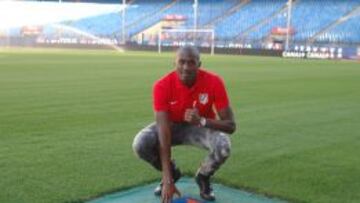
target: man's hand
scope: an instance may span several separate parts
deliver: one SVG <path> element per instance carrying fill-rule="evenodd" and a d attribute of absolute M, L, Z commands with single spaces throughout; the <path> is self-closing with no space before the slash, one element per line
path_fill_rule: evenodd
<path fill-rule="evenodd" d="M 197 109 L 196 108 L 192 108 L 190 109 L 186 109 L 184 116 L 184 119 L 185 121 L 190 123 L 194 125 L 199 125 L 200 123 L 200 118 L 202 117 L 200 117 Z"/>
<path fill-rule="evenodd" d="M 179 198 L 181 195 L 181 194 L 173 182 L 163 182 L 162 186 L 162 190 L 161 194 L 162 196 L 161 203 L 171 203 L 172 201 L 173 195 L 176 194 Z"/>

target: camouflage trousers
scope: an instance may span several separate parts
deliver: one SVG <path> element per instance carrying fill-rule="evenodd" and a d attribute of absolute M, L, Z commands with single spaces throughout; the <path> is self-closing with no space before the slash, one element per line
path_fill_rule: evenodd
<path fill-rule="evenodd" d="M 226 161 L 230 154 L 231 143 L 228 135 L 219 131 L 192 125 L 185 123 L 175 123 L 171 124 L 171 142 L 172 146 L 183 145 L 189 145 L 201 148 L 206 150 L 209 152 L 207 156 L 200 166 L 198 170 L 199 173 L 206 176 L 213 175 L 216 170 Z M 143 129 L 135 136 L 132 147 L 136 155 L 140 158 L 151 164 L 155 168 L 161 172 L 161 162 L 159 154 L 159 143 L 158 132 L 156 124 L 153 123 Z"/>

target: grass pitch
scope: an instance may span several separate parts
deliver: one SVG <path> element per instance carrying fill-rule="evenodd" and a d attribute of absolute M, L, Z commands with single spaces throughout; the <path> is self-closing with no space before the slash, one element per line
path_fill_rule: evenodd
<path fill-rule="evenodd" d="M 151 84 L 162 75 L 172 70 L 173 54 L 137 53 L 118 53 L 103 51 L 2 51 L 0 58 L 0 202 L 14 203 L 19 202 L 35 203 L 40 202 L 67 202 L 80 201 L 107 193 L 157 180 L 161 175 L 134 156 L 131 147 L 133 137 L 142 127 L 153 121 L 151 105 Z M 237 120 L 238 130 L 232 137 L 232 156 L 216 175 L 216 181 L 233 186 L 298 202 L 357 202 L 360 198 L 360 64 L 355 62 L 339 61 L 297 60 L 274 58 L 235 56 L 209 56 L 203 55 L 203 64 L 206 68 L 219 74 L 224 78 Z M 194 148 L 178 147 L 173 150 L 178 164 L 189 175 L 193 174 L 206 153 Z"/>

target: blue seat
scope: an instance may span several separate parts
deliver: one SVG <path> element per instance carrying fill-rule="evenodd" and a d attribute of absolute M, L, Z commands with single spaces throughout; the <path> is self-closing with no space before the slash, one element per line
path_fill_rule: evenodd
<path fill-rule="evenodd" d="M 286 6 L 287 0 L 252 0 L 237 11 L 229 16 L 217 21 L 214 27 L 217 40 L 237 41 L 243 37 L 247 40 L 252 41 L 262 41 L 271 33 L 271 29 L 275 27 L 286 27 L 287 23 L 287 11 L 279 12 L 282 7 Z M 360 0 L 351 0 L 347 1 L 339 0 L 299 0 L 294 3 L 292 14 L 291 26 L 295 29 L 295 33 L 292 38 L 293 41 L 307 41 L 317 33 L 325 28 L 360 5 Z M 134 0 L 132 4 L 126 9 L 125 27 L 127 36 L 131 37 L 151 26 L 157 23 L 168 14 L 175 14 L 185 16 L 187 19 L 183 25 L 183 28 L 193 28 L 194 15 L 193 1 L 189 0 L 178 0 L 174 4 L 172 0 Z M 97 36 L 111 37 L 118 38 L 122 32 L 122 14 L 118 12 L 114 12 L 72 21 L 62 22 L 63 24 Z M 360 15 L 351 18 L 315 38 L 316 42 L 350 42 L 348 43 L 360 42 Z M 240 2 L 237 0 L 199 0 L 198 15 L 198 25 L 200 28 L 210 23 L 215 19 L 222 16 L 230 9 Z M 45 26 L 44 31 L 45 35 L 57 34 L 53 28 Z M 160 10 L 167 5 L 171 5 L 166 9 Z M 272 19 L 268 17 L 275 15 Z M 120 1 L 117 0 L 118 5 Z"/>

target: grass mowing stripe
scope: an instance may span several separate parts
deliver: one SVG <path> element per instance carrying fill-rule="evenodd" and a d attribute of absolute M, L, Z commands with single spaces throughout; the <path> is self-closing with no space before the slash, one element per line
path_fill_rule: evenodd
<path fill-rule="evenodd" d="M 153 120 L 151 105 L 151 89 L 153 81 L 172 69 L 173 53 L 160 54 L 139 52 L 124 53 L 88 51 L 35 50 L 3 51 L 0 66 L 0 187 L 0 202 L 62 202 L 86 199 L 104 193 L 137 185 L 158 179 L 160 174 L 134 156 L 130 146 L 136 132 Z M 265 57 L 215 56 L 203 55 L 203 65 L 224 77 L 240 131 L 232 136 L 232 156 L 216 176 L 216 180 L 232 185 L 301 202 L 356 202 L 359 198 L 359 165 L 360 142 L 358 125 L 360 104 L 359 84 L 360 70 L 356 62 L 344 61 L 296 60 Z M 189 175 L 193 174 L 206 153 L 195 148 L 175 147 L 174 153 L 183 171 Z"/>

